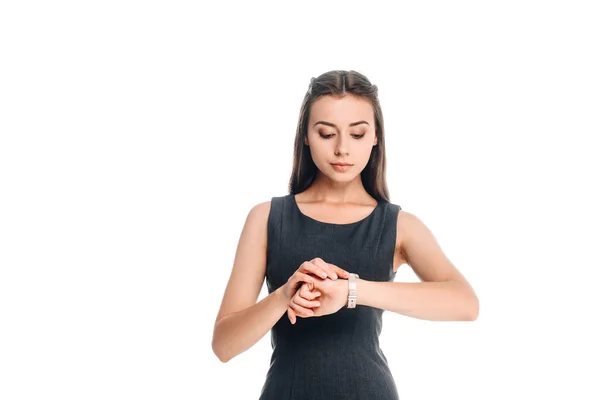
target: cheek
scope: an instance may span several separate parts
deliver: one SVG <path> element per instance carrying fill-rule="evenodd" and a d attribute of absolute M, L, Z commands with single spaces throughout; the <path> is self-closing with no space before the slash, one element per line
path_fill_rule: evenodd
<path fill-rule="evenodd" d="M 311 150 L 312 157 L 317 160 L 321 162 L 326 162 L 330 156 L 329 155 L 330 151 L 327 145 L 319 145 L 321 146 L 312 147 Z"/>
<path fill-rule="evenodd" d="M 369 146 L 362 149 L 361 150 L 361 160 L 365 163 L 367 163 L 370 157 L 373 150 L 373 146 Z"/>

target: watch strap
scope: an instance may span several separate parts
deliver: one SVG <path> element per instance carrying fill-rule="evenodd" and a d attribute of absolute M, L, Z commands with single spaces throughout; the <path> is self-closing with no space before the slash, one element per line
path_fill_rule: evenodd
<path fill-rule="evenodd" d="M 347 308 L 355 308 L 357 303 L 356 279 L 357 278 L 359 278 L 359 275 L 354 273 L 350 273 L 349 275 L 348 282 L 348 289 L 349 287 L 348 296 L 348 301 Z"/>

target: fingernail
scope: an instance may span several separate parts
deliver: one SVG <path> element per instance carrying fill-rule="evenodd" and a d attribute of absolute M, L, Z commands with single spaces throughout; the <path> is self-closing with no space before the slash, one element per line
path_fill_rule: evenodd
<path fill-rule="evenodd" d="M 324 272 L 322 272 L 321 275 L 323 278 L 327 278 L 327 274 Z"/>

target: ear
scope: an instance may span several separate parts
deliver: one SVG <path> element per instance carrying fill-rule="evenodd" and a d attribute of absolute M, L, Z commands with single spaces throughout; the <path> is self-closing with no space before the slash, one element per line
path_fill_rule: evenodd
<path fill-rule="evenodd" d="M 372 146 L 376 146 L 378 144 L 378 140 L 376 135 L 375 138 L 374 145 Z"/>
<path fill-rule="evenodd" d="M 304 143 L 305 145 L 309 145 L 308 140 L 306 136 L 304 136 Z"/>

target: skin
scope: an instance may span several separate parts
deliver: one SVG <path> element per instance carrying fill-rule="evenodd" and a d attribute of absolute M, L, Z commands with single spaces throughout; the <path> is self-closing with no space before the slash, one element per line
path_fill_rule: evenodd
<path fill-rule="evenodd" d="M 287 312 L 291 323 L 295 325 L 296 319 L 296 315 L 309 316 L 318 316 L 330 314 L 339 310 L 343 304 L 341 294 L 345 291 L 347 297 L 348 287 L 345 279 L 338 279 L 338 277 L 348 278 L 348 272 L 332 264 L 326 263 L 320 258 L 316 258 L 308 262 L 303 263 L 299 269 L 289 278 L 287 283 L 281 287 L 282 296 L 285 300 L 288 307 Z M 318 308 L 317 312 L 311 308 Z M 322 292 L 326 294 L 321 297 Z M 302 285 L 298 289 L 298 284 Z"/>
<path fill-rule="evenodd" d="M 295 197 L 303 213 L 323 222 L 346 223 L 357 221 L 369 214 L 376 205 L 362 186 L 360 173 L 367 163 L 372 149 L 377 143 L 375 132 L 372 106 L 366 100 L 352 96 L 341 97 L 326 96 L 316 101 L 313 105 L 305 144 L 309 145 L 313 160 L 319 169 L 318 177 L 311 187 Z M 399 211 L 397 223 L 397 237 L 393 268 L 396 272 L 401 264 L 408 263 L 422 282 L 418 283 L 386 282 L 373 282 L 357 279 L 358 305 L 366 305 L 392 311 L 417 318 L 433 320 L 475 320 L 479 311 L 479 301 L 470 284 L 446 256 L 432 233 L 418 217 L 405 211 Z M 334 283 L 330 278 L 317 278 L 316 282 L 304 282 L 290 300 L 287 316 L 293 324 L 296 317 L 317 317 L 335 312 L 347 304 L 348 287 L 346 277 Z M 344 173 L 334 171 L 329 163 L 337 161 L 347 162 L 355 165 Z M 322 120 L 334 123 L 334 127 L 314 123 Z M 363 120 L 369 123 L 351 127 L 351 122 Z M 357 134 L 365 133 L 359 140 Z"/>
<path fill-rule="evenodd" d="M 331 314 L 336 312 L 347 304 L 348 290 L 348 286 L 347 279 L 339 279 L 324 278 L 317 279 L 312 283 L 303 283 L 289 302 L 288 315 L 292 324 L 295 324 L 295 316 L 310 317 L 316 317 Z M 318 261 L 323 261 L 319 257 Z"/>
<path fill-rule="evenodd" d="M 270 330 L 286 311 L 291 322 L 295 323 L 297 317 L 317 317 L 333 313 L 346 305 L 348 292 L 347 271 L 320 258 L 305 261 L 288 280 L 285 284 L 257 303 L 266 275 L 267 230 L 271 201 L 266 201 L 255 206 L 250 210 L 240 237 L 232 271 L 215 323 L 212 347 L 221 361 L 226 362 L 252 346 Z M 344 97 L 323 96 L 313 103 L 305 145 L 309 145 L 313 160 L 319 169 L 316 179 L 308 189 L 296 195 L 296 201 L 302 213 L 322 222 L 344 224 L 360 220 L 372 212 L 377 203 L 365 190 L 360 179 L 360 173 L 367 163 L 373 146 L 377 145 L 372 106 L 363 99 L 348 95 Z M 401 209 L 397 218 L 396 245 L 393 263 L 394 272 L 404 263 L 409 265 L 422 282 L 373 282 L 357 278 L 357 306 L 370 306 L 425 320 L 476 320 L 479 312 L 479 301 L 474 291 L 464 277 L 445 255 L 432 233 L 418 217 Z M 334 161 L 354 164 L 346 172 L 338 172 L 331 165 Z M 326 121 L 336 126 L 314 124 L 318 121 Z M 369 123 L 350 126 L 354 122 L 363 120 Z"/>
<path fill-rule="evenodd" d="M 353 95 L 340 96 L 324 96 L 317 99 L 312 105 L 304 144 L 309 146 L 312 159 L 318 169 L 316 180 L 308 189 L 296 196 L 297 203 L 303 213 L 323 222 L 340 223 L 348 223 L 362 219 L 373 211 L 377 203 L 364 188 L 360 176 L 361 171 L 367 166 L 373 148 L 377 143 L 373 108 L 367 100 Z M 338 277 L 346 279 L 332 286 L 321 277 L 315 284 L 305 282 L 291 299 L 287 314 L 293 325 L 297 316 L 305 317 L 325 315 L 338 310 L 347 302 L 348 285 L 346 280 L 348 276 L 347 272 L 339 267 L 322 261 L 319 265 L 327 264 L 344 272 L 328 278 L 336 281 Z M 342 172 L 336 171 L 330 163 L 341 162 L 353 164 L 348 170 Z M 314 298 L 323 293 L 320 303 Z"/>

